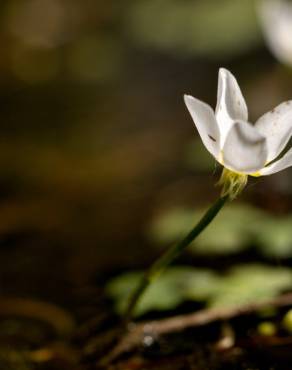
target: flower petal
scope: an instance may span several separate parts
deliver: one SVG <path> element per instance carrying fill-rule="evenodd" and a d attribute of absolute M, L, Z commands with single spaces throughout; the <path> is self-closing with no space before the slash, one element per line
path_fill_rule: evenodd
<path fill-rule="evenodd" d="M 250 124 L 246 122 L 241 121 L 234 123 L 234 124 L 228 134 L 225 143 L 223 150 L 223 165 L 235 172 L 249 174 L 257 171 L 263 168 L 266 162 L 267 154 L 266 139 Z"/>
<path fill-rule="evenodd" d="M 230 129 L 235 121 L 248 121 L 248 112 L 246 104 L 237 81 L 233 75 L 227 70 L 221 67 L 219 71 L 218 81 L 217 104 L 215 114 L 219 127 L 221 135 L 222 142 L 221 143 L 221 148 L 223 147 L 226 137 Z"/>
<path fill-rule="evenodd" d="M 267 141 L 267 145 L 268 153 L 267 161 L 269 162 L 273 160 L 280 154 L 287 144 L 292 134 L 292 101 L 288 101 L 279 105 L 274 109 L 272 111 L 265 114 L 256 122 L 255 127 L 262 135 L 266 137 Z"/>
<path fill-rule="evenodd" d="M 184 100 L 187 107 L 190 113 L 197 128 L 201 138 L 205 146 L 210 153 L 217 159 L 219 155 L 220 149 L 220 134 L 217 122 L 216 121 L 214 112 L 210 106 L 203 102 L 189 95 L 184 95 Z"/>
<path fill-rule="evenodd" d="M 292 27 L 292 5 L 290 1 L 284 0 L 261 0 L 258 4 L 258 17 L 263 30 L 263 35 L 270 49 L 276 58 L 287 65 L 292 65 L 292 45 L 291 41 Z"/>
<path fill-rule="evenodd" d="M 260 175 L 269 175 L 280 171 L 292 166 L 292 147 L 282 158 L 270 165 L 269 165 L 261 170 L 260 172 L 259 170 Z"/>

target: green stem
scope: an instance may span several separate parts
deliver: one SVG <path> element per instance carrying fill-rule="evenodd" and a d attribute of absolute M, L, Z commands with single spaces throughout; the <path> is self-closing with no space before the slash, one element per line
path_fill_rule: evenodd
<path fill-rule="evenodd" d="M 205 229 L 216 216 L 221 209 L 229 198 L 228 195 L 215 200 L 217 201 L 211 206 L 200 220 L 190 232 L 182 240 L 165 251 L 150 267 L 145 273 L 136 289 L 133 293 L 130 299 L 125 315 L 125 321 L 127 322 L 131 319 L 137 304 L 141 297 L 152 281 L 156 279 L 170 263 L 172 263 L 175 258 L 178 257 L 185 248 Z"/>

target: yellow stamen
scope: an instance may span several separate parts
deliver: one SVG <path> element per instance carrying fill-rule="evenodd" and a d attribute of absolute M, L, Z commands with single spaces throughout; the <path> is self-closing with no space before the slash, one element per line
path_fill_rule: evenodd
<path fill-rule="evenodd" d="M 239 173 L 234 172 L 224 167 L 219 181 L 217 185 L 222 186 L 221 196 L 224 196 L 228 195 L 230 199 L 231 200 L 235 199 L 241 192 L 243 190 L 247 183 L 248 176 L 247 174 Z"/>
<path fill-rule="evenodd" d="M 261 175 L 260 171 L 256 171 L 258 172 L 251 173 L 250 176 L 255 177 L 260 177 Z"/>

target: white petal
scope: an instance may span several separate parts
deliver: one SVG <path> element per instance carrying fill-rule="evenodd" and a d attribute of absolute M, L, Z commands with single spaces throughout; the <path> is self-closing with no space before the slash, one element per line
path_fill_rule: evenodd
<path fill-rule="evenodd" d="M 214 112 L 210 106 L 203 102 L 189 95 L 184 95 L 184 100 L 187 107 L 190 113 L 197 128 L 201 138 L 205 146 L 212 155 L 217 159 L 219 155 L 220 149 L 220 135 L 218 125 L 216 121 Z"/>
<path fill-rule="evenodd" d="M 264 168 L 260 171 L 260 175 L 269 175 L 278 172 L 287 168 L 288 167 L 292 166 L 292 147 L 282 158 L 270 165 Z"/>
<path fill-rule="evenodd" d="M 226 140 L 223 150 L 223 165 L 236 172 L 245 173 L 247 174 L 255 172 L 263 168 L 266 161 L 267 156 L 266 139 L 261 135 L 257 131 L 252 125 L 246 122 L 241 121 L 235 123 L 228 134 Z"/>
<path fill-rule="evenodd" d="M 282 151 L 285 147 L 289 140 L 292 134 L 292 101 L 288 101 L 281 104 L 271 111 L 265 114 L 256 122 L 255 127 L 262 135 L 266 137 L 267 141 L 267 147 L 268 153 L 267 162 L 271 161 L 277 157 Z"/>
<path fill-rule="evenodd" d="M 291 40 L 292 28 L 292 5 L 290 1 L 282 0 L 263 0 L 258 3 L 258 9 L 259 19 L 261 23 L 264 37 L 273 54 L 282 62 L 289 65 L 292 65 L 292 44 Z"/>
<path fill-rule="evenodd" d="M 227 70 L 220 67 L 218 79 L 217 104 L 215 114 L 219 127 L 221 135 L 222 142 L 221 143 L 221 148 L 223 147 L 226 137 L 228 133 L 235 121 L 248 121 L 248 112 L 247 108 L 246 103 L 243 97 L 239 86 L 234 76 Z"/>

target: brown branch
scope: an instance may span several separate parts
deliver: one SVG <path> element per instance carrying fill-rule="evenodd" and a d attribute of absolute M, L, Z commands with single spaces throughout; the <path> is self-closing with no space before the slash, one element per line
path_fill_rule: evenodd
<path fill-rule="evenodd" d="M 124 353 L 131 351 L 141 344 L 144 336 L 148 334 L 157 336 L 169 333 L 178 332 L 191 327 L 196 327 L 206 325 L 216 321 L 227 320 L 242 315 L 250 314 L 267 307 L 282 307 L 292 305 L 292 293 L 288 293 L 269 300 L 237 306 L 221 308 L 213 308 L 205 309 L 189 314 L 181 315 L 165 319 L 146 322 L 142 322 L 137 324 L 134 323 L 130 324 L 127 332 L 120 340 L 110 353 L 101 359 L 99 364 L 104 365 L 108 364 Z"/>

